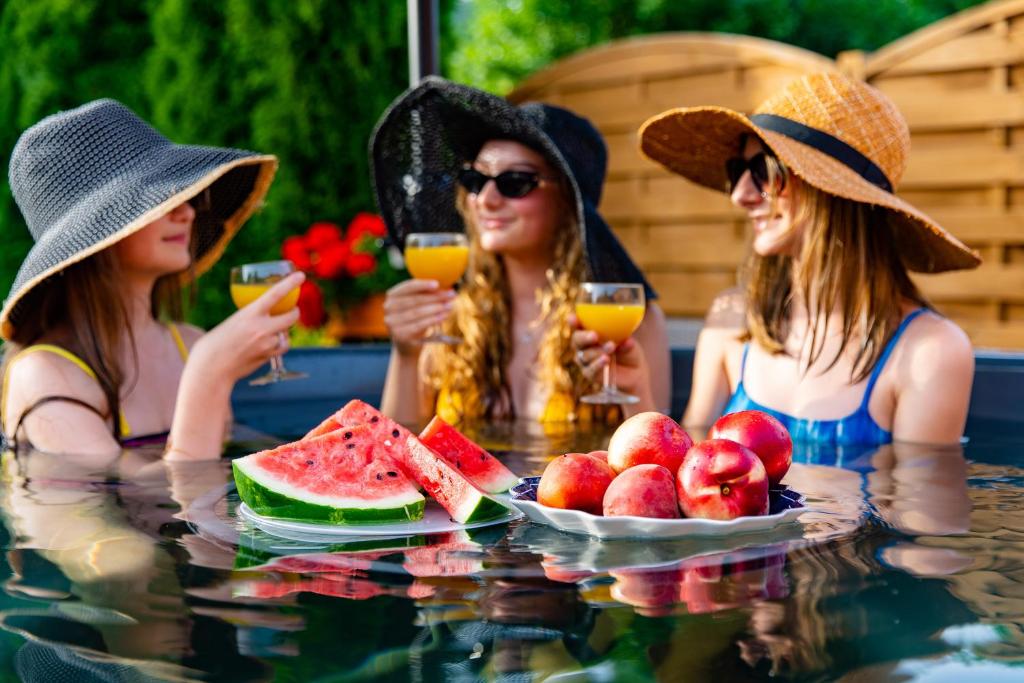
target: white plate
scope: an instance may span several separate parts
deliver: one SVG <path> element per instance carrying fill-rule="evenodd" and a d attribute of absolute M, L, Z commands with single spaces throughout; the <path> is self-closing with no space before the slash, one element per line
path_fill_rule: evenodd
<path fill-rule="evenodd" d="M 505 523 L 520 518 L 523 513 L 511 508 L 505 515 L 489 520 L 465 524 L 461 524 L 451 519 L 446 511 L 430 499 L 426 504 L 423 518 L 414 522 L 392 523 L 372 525 L 348 525 L 308 523 L 267 517 L 255 513 L 243 502 L 238 505 L 237 511 L 240 517 L 268 534 L 299 541 L 351 541 L 360 538 L 393 538 L 424 534 L 435 534 L 467 529 L 472 529 Z"/>
<path fill-rule="evenodd" d="M 511 503 L 517 507 L 532 521 L 551 526 L 566 532 L 589 535 L 604 539 L 630 538 L 660 539 L 693 536 L 716 536 L 761 531 L 794 521 L 809 509 L 803 506 L 787 508 L 775 514 L 760 516 L 746 516 L 726 521 L 694 518 L 664 519 L 633 516 L 604 517 L 581 511 L 555 508 L 543 505 L 535 501 L 516 497 L 539 478 L 523 478 L 512 490 Z"/>

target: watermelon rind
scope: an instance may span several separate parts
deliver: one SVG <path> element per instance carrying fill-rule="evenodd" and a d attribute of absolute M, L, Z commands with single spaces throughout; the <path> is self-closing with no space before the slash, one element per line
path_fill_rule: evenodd
<path fill-rule="evenodd" d="M 420 440 L 456 468 L 477 487 L 488 493 L 502 493 L 518 483 L 519 477 L 491 454 L 445 421 L 439 416 L 435 416 L 419 436 Z"/>
<path fill-rule="evenodd" d="M 248 456 L 232 461 L 234 477 L 239 496 L 253 512 L 263 516 L 298 521 L 331 524 L 373 524 L 414 521 L 422 519 L 426 502 L 423 496 L 414 491 L 401 495 L 396 495 L 372 500 L 325 496 L 311 493 L 284 482 L 264 471 Z"/>
<path fill-rule="evenodd" d="M 483 492 L 445 460 L 414 436 L 409 436 L 406 441 L 407 455 L 407 467 L 411 470 L 416 481 L 448 511 L 454 521 L 465 524 L 490 520 L 507 514 L 509 510 L 507 506 Z"/>

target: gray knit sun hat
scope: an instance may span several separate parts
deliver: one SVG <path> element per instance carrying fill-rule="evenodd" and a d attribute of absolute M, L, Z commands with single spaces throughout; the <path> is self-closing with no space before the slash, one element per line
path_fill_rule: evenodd
<path fill-rule="evenodd" d="M 69 266 L 124 239 L 209 188 L 209 205 L 197 214 L 192 237 L 193 267 L 181 276 L 183 281 L 208 270 L 219 258 L 230 239 L 261 204 L 277 168 L 276 157 L 243 150 L 174 144 L 121 103 L 105 98 L 44 118 L 21 135 L 11 155 L 9 179 L 12 192 L 35 242 L 21 266 L 0 314 L 0 336 L 10 340 L 21 316 L 32 309 L 33 295 L 41 292 L 48 280 Z"/>

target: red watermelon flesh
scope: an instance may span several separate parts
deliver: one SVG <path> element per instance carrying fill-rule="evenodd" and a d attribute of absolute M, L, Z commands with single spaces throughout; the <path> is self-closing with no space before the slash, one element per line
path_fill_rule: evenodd
<path fill-rule="evenodd" d="M 464 523 L 487 520 L 502 516 L 508 512 L 508 508 L 482 491 L 450 464 L 421 442 L 414 436 L 409 436 L 405 443 L 406 465 L 414 480 L 428 492 L 449 514 L 454 521 Z"/>
<path fill-rule="evenodd" d="M 425 501 L 403 471 L 378 442 L 373 430 L 367 427 L 339 429 L 321 436 L 292 443 L 234 460 L 232 464 L 240 497 L 257 514 L 279 518 L 318 522 L 347 523 L 377 523 L 421 519 Z"/>
<path fill-rule="evenodd" d="M 457 469 L 478 487 L 489 493 L 500 493 L 506 491 L 518 482 L 518 477 L 493 456 L 438 416 L 435 416 L 419 436 L 420 440 Z"/>
<path fill-rule="evenodd" d="M 458 524 L 496 518 L 508 512 L 506 507 L 488 496 L 455 468 L 422 443 L 407 429 L 364 402 L 353 399 L 313 431 L 330 428 L 330 422 L 339 426 L 328 434 L 359 427 L 367 428 L 369 434 L 375 437 L 381 450 L 403 466 L 405 473 L 435 499 Z"/>
<path fill-rule="evenodd" d="M 402 446 L 412 434 L 408 429 L 387 417 L 368 404 L 357 399 L 353 399 L 306 435 L 302 441 L 344 428 L 365 427 L 376 441 L 380 449 L 403 467 L 407 476 L 415 479 L 413 471 L 406 467 L 406 449 Z"/>

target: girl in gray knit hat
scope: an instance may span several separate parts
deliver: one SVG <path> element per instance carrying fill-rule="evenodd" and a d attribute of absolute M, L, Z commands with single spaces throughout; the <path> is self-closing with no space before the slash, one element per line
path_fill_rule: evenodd
<path fill-rule="evenodd" d="M 11 189 L 35 241 L 0 312 L 0 330 L 5 341 L 0 423 L 9 446 L 25 445 L 51 452 L 105 455 L 152 437 L 168 438 L 168 459 L 217 458 L 230 420 L 230 393 L 234 382 L 283 350 L 279 334 L 296 321 L 297 311 L 271 316 L 270 307 L 301 283 L 301 273 L 287 278 L 206 334 L 191 326 L 163 320 L 181 320 L 181 287 L 213 265 L 236 232 L 261 203 L 276 170 L 276 157 L 240 150 L 174 144 L 117 101 L 101 100 L 46 118 L 23 133 L 12 154 L 9 173 Z"/>

